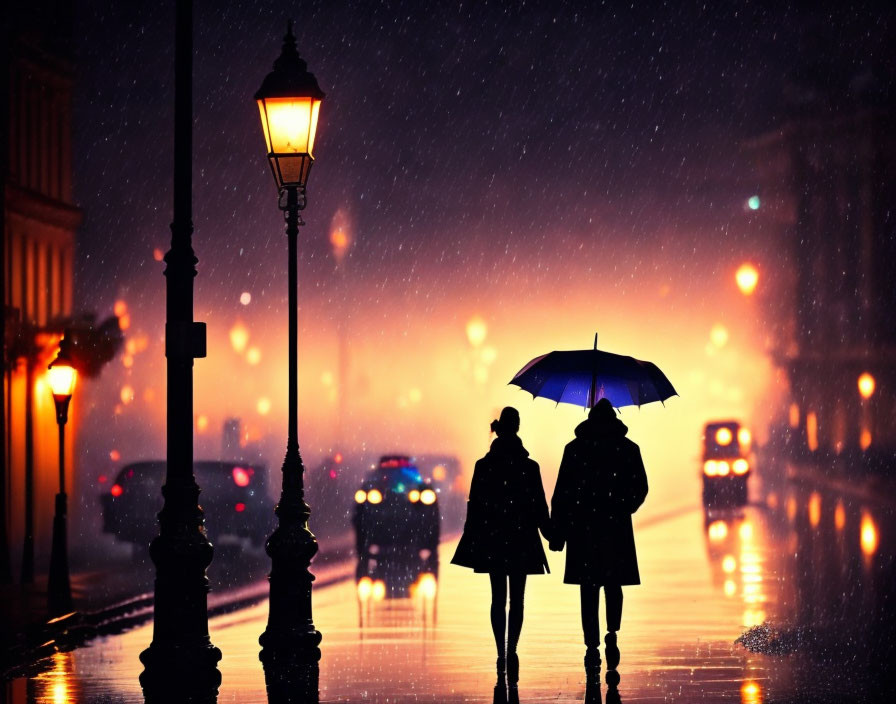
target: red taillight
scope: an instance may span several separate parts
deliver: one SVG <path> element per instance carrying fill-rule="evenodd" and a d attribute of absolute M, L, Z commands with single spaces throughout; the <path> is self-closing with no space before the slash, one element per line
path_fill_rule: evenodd
<path fill-rule="evenodd" d="M 99 483 L 101 484 L 106 483 L 107 479 L 106 475 L 99 475 L 98 480 Z"/>
<path fill-rule="evenodd" d="M 110 489 L 110 493 L 113 497 L 117 497 L 123 494 L 123 488 L 117 483 L 112 485 Z"/>
<path fill-rule="evenodd" d="M 329 474 L 330 479 L 336 479 L 338 476 L 338 472 L 337 474 L 336 470 L 330 469 Z"/>
<path fill-rule="evenodd" d="M 250 482 L 250 472 L 241 467 L 234 467 L 232 471 L 232 476 L 234 481 L 237 486 L 244 487 L 248 486 Z"/>
<path fill-rule="evenodd" d="M 234 507 L 236 512 L 244 512 L 246 508 L 245 504 L 241 502 L 237 502 Z"/>

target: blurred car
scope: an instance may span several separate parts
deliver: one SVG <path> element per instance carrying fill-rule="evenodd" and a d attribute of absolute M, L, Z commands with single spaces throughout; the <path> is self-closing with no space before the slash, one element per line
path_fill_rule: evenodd
<path fill-rule="evenodd" d="M 752 438 L 749 430 L 735 420 L 709 422 L 704 427 L 703 475 L 703 502 L 706 507 L 721 506 L 742 506 L 748 503 L 748 482 L 752 472 L 750 449 Z"/>
<path fill-rule="evenodd" d="M 359 594 L 363 599 L 362 590 L 372 589 L 375 597 L 401 597 L 410 595 L 411 588 L 424 574 L 437 575 L 440 526 L 438 498 L 434 489 L 424 481 L 417 467 L 409 457 L 401 455 L 383 456 L 367 475 L 354 495 L 355 509 L 353 520 L 357 557 L 357 575 Z"/>
<path fill-rule="evenodd" d="M 196 461 L 194 465 L 194 475 L 201 490 L 200 503 L 203 508 L 207 532 L 212 542 L 225 535 L 247 538 L 255 545 L 262 545 L 274 526 L 273 502 L 268 497 L 265 482 L 266 472 L 263 466 L 221 461 Z M 163 459 L 128 464 L 120 470 L 109 490 L 100 496 L 103 514 L 103 532 L 112 534 L 120 540 L 146 546 L 159 532 L 157 515 L 163 505 L 161 488 L 165 481 L 166 463 Z"/>

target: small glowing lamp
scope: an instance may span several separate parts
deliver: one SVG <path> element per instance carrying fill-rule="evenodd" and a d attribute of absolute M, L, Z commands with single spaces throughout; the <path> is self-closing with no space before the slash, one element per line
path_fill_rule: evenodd
<path fill-rule="evenodd" d="M 77 379 L 77 372 L 72 365 L 72 361 L 68 353 L 68 345 L 65 338 L 62 339 L 57 356 L 48 367 L 47 382 L 53 395 L 57 413 L 57 423 L 66 424 L 69 405 Z"/>
<path fill-rule="evenodd" d="M 722 427 L 717 430 L 715 434 L 715 440 L 718 445 L 725 446 L 729 445 L 733 439 L 733 435 L 730 429 L 726 427 Z"/>
<path fill-rule="evenodd" d="M 258 105 L 269 161 L 278 190 L 289 188 L 304 189 L 314 160 L 313 151 L 320 105 L 325 95 L 319 86 L 313 74 L 308 71 L 306 62 L 299 56 L 290 20 L 283 42 L 281 54 L 275 62 L 272 72 L 267 75 L 255 96 Z"/>
<path fill-rule="evenodd" d="M 870 373 L 864 372 L 859 377 L 857 382 L 859 393 L 863 399 L 869 399 L 873 394 L 876 387 L 876 380 Z"/>
<path fill-rule="evenodd" d="M 437 498 L 436 494 L 433 490 L 429 489 L 424 489 L 420 495 L 420 501 L 425 505 L 431 505 L 435 503 Z"/>
<path fill-rule="evenodd" d="M 742 294 L 749 296 L 754 292 L 758 283 L 759 273 L 755 266 L 749 263 L 744 263 L 736 270 L 735 278 L 737 285 Z"/>

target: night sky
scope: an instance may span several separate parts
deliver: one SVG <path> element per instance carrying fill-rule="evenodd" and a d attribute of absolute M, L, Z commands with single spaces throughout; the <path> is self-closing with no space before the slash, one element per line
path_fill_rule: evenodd
<path fill-rule="evenodd" d="M 870 82 L 892 86 L 894 13 L 872 4 L 826 3 L 642 3 L 196 2 L 194 246 L 200 261 L 196 286 L 197 318 L 209 322 L 211 358 L 196 367 L 237 374 L 237 360 L 210 367 L 234 320 L 283 326 L 265 338 L 265 368 L 272 346 L 285 350 L 285 240 L 253 96 L 277 56 L 288 17 L 295 19 L 298 48 L 327 95 L 322 108 L 300 251 L 302 384 L 306 400 L 332 355 L 335 317 L 354 322 L 354 338 L 445 344 L 444 328 L 463 347 L 465 318 L 481 312 L 508 341 L 516 320 L 526 332 L 500 360 L 500 385 L 532 356 L 561 345 L 541 323 L 570 316 L 560 338 L 588 347 L 597 326 L 662 366 L 709 388 L 700 371 L 675 361 L 701 347 L 731 287 L 730 268 L 746 257 L 761 264 L 775 257 L 764 222 L 745 215 L 745 201 L 757 188 L 742 142 L 773 127 L 819 86 L 836 86 L 841 101 Z M 132 335 L 147 334 L 154 357 L 105 375 L 112 398 L 131 375 L 162 373 L 159 345 L 165 284 L 153 250 L 167 251 L 171 217 L 174 3 L 81 3 L 76 16 L 75 188 L 87 218 L 78 235 L 77 304 L 106 316 L 123 299 L 134 313 Z M 699 328 L 699 342 L 682 342 L 670 362 L 649 334 L 635 347 L 636 310 L 665 325 L 686 312 Z M 355 224 L 343 279 L 336 277 L 328 237 L 331 220 L 340 209 Z M 260 393 L 271 395 L 276 416 L 286 396 L 281 368 L 245 387 L 250 408 Z M 357 397 L 378 398 L 372 349 L 357 383 Z M 93 424 L 107 434 L 106 406 L 97 392 Z M 489 411 L 502 402 L 487 390 L 477 402 Z M 749 409 L 750 394 L 719 396 Z M 431 424 L 445 411 L 434 402 L 426 419 Z M 752 331 L 731 327 L 732 343 Z M 241 292 L 251 292 L 252 307 L 240 307 Z M 754 359 L 763 353 L 763 339 L 756 335 Z M 424 404 L 438 396 L 423 386 Z M 400 438 L 416 433 L 410 421 Z M 245 408 L 223 410 L 246 417 Z"/>

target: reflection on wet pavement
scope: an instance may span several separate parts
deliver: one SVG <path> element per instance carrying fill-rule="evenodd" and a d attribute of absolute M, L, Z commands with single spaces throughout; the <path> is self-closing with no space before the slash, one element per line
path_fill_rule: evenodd
<path fill-rule="evenodd" d="M 823 641 L 814 637 L 862 616 L 863 622 L 842 632 L 849 639 L 864 636 L 887 655 L 890 620 L 884 608 L 893 573 L 892 540 L 882 527 L 891 523 L 880 511 L 796 492 L 777 498 L 782 511 L 754 507 L 706 516 L 699 507 L 635 524 L 643 586 L 625 589 L 625 610 L 619 640 L 621 656 L 619 689 L 585 685 L 577 588 L 562 584 L 562 557 L 550 552 L 553 574 L 529 579 L 520 654 L 520 700 L 572 702 L 743 702 L 861 701 L 880 675 L 855 641 Z M 410 599 L 373 598 L 373 589 L 349 579 L 314 592 L 315 623 L 323 635 L 319 693 L 322 702 L 490 702 L 494 696 L 494 648 L 488 622 L 489 590 L 487 577 L 451 566 L 442 568 L 438 582 L 419 584 Z M 32 679 L 15 681 L 7 689 L 10 702 L 142 702 L 137 656 L 150 640 L 150 625 L 55 657 L 52 669 Z M 224 653 L 219 701 L 266 702 L 265 680 L 258 658 L 258 635 L 265 629 L 266 603 L 212 619 L 212 640 Z M 792 637 L 787 656 L 757 646 L 754 653 L 735 642 L 743 631 L 767 622 L 789 624 L 782 638 Z M 443 566 L 455 547 L 451 542 L 441 547 Z M 831 657 L 846 667 L 832 667 Z"/>

